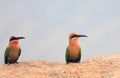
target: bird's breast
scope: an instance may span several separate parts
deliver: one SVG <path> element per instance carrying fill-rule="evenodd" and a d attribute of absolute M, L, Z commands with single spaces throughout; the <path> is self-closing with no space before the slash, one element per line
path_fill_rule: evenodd
<path fill-rule="evenodd" d="M 18 58 L 19 52 L 19 46 L 10 46 L 9 55 L 8 59 L 10 60 Z"/>
<path fill-rule="evenodd" d="M 71 46 L 67 47 L 69 48 L 69 57 L 75 59 L 73 58 L 78 58 L 78 57 L 80 50 L 80 46 L 78 45 L 73 45 L 75 46 Z"/>

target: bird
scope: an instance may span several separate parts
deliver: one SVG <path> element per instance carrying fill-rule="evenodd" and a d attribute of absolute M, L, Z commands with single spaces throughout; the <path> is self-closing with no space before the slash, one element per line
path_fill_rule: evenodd
<path fill-rule="evenodd" d="M 78 42 L 78 38 L 81 37 L 89 37 L 86 35 L 80 35 L 80 34 L 76 32 L 73 32 L 69 34 L 69 44 L 66 50 L 65 57 L 66 64 L 73 63 L 79 63 L 81 59 L 81 48 Z"/>
<path fill-rule="evenodd" d="M 21 39 L 25 39 L 25 37 L 21 37 L 11 36 L 9 40 L 9 44 L 5 51 L 4 56 L 4 62 L 5 64 L 9 64 L 18 63 L 17 61 L 21 53 L 21 49 L 19 45 L 19 40 Z"/>

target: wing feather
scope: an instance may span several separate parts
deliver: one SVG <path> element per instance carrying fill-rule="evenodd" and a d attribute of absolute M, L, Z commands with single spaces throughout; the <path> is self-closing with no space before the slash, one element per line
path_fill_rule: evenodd
<path fill-rule="evenodd" d="M 4 58 L 4 63 L 7 64 L 8 60 L 9 52 L 10 48 L 8 46 L 5 51 Z"/>
<path fill-rule="evenodd" d="M 67 47 L 65 56 L 66 62 L 67 63 L 68 63 L 69 55 L 69 51 Z"/>

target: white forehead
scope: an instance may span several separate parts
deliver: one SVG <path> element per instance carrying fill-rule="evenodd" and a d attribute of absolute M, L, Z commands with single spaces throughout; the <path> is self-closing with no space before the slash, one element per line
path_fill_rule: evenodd
<path fill-rule="evenodd" d="M 78 35 L 80 34 L 77 32 L 72 32 L 71 35 L 75 34 Z"/>
<path fill-rule="evenodd" d="M 15 34 L 10 37 L 17 37 L 19 36 Z"/>

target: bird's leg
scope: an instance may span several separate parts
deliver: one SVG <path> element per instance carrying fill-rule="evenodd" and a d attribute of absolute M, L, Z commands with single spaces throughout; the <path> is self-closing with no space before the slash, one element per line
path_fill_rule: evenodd
<path fill-rule="evenodd" d="M 7 63 L 9 66 L 10 64 L 9 59 Z"/>
<path fill-rule="evenodd" d="M 18 62 L 15 63 L 18 64 Z"/>

